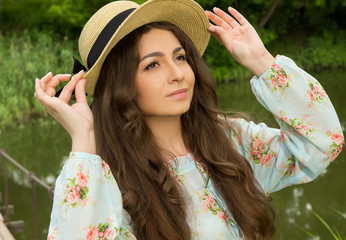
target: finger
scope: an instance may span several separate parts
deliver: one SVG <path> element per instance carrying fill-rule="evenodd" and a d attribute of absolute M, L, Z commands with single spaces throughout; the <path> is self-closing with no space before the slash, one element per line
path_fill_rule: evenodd
<path fill-rule="evenodd" d="M 215 14 L 209 11 L 205 11 L 209 20 L 213 22 L 214 24 L 223 28 L 226 30 L 230 29 L 232 27 L 221 18 Z"/>
<path fill-rule="evenodd" d="M 228 10 L 231 15 L 235 17 L 234 18 L 241 24 L 239 25 L 245 26 L 243 25 L 249 24 L 249 23 L 243 15 L 241 14 L 235 9 L 231 7 L 229 7 Z"/>
<path fill-rule="evenodd" d="M 55 96 L 56 92 L 55 88 L 51 87 L 47 87 L 45 91 L 47 95 L 51 96 Z"/>
<path fill-rule="evenodd" d="M 222 10 L 218 8 L 214 7 L 213 9 L 215 13 L 216 14 L 221 18 L 233 28 L 238 27 L 236 26 L 240 26 L 240 24 L 231 16 Z"/>
<path fill-rule="evenodd" d="M 85 91 L 86 79 L 82 79 L 78 81 L 76 85 L 75 92 L 76 102 L 79 103 L 87 103 L 87 101 Z"/>
<path fill-rule="evenodd" d="M 72 93 L 75 88 L 77 82 L 83 77 L 84 73 L 84 71 L 83 70 L 78 73 L 79 74 L 74 75 L 69 83 L 65 85 L 59 97 L 63 102 L 68 103 L 71 97 Z"/>
<path fill-rule="evenodd" d="M 40 79 L 40 86 L 43 91 L 46 91 L 47 85 L 46 83 L 50 81 L 52 77 L 53 76 L 51 72 L 48 72 L 47 74 Z"/>
<path fill-rule="evenodd" d="M 37 78 L 36 79 L 35 88 L 35 92 L 34 96 L 40 103 L 46 107 L 50 105 L 52 98 L 44 92 L 41 86 L 42 85 L 41 81 Z"/>
<path fill-rule="evenodd" d="M 219 36 L 219 31 L 220 31 L 219 27 L 216 26 L 210 23 L 209 22 L 209 26 L 208 30 L 217 40 L 221 42 L 221 40 Z"/>
<path fill-rule="evenodd" d="M 61 82 L 69 80 L 71 76 L 70 74 L 57 74 L 47 83 L 46 84 L 46 88 L 45 92 L 49 95 L 55 95 L 56 93 L 55 87 Z"/>
<path fill-rule="evenodd" d="M 48 72 L 45 76 L 41 78 L 41 83 L 44 83 L 45 85 L 50 81 L 53 76 L 52 72 Z"/>
<path fill-rule="evenodd" d="M 60 82 L 69 80 L 71 76 L 71 74 L 57 74 L 57 76 L 56 74 L 48 84 L 48 86 L 56 87 Z"/>

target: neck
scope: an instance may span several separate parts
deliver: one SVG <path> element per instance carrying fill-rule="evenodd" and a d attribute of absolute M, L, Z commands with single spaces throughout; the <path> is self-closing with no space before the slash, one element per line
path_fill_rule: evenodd
<path fill-rule="evenodd" d="M 148 117 L 145 119 L 147 124 L 151 130 L 156 140 L 161 148 L 173 154 L 177 157 L 185 155 L 189 152 L 185 145 L 183 138 L 181 120 L 180 116 L 175 116 L 173 117 Z M 164 158 L 168 160 L 172 158 L 170 155 L 163 151 Z"/>

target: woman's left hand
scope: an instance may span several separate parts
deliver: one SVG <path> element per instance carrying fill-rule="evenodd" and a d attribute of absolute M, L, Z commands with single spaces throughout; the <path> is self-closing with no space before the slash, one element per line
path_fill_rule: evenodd
<path fill-rule="evenodd" d="M 205 11 L 208 17 L 215 25 L 211 24 L 208 29 L 210 33 L 220 41 L 226 48 L 234 59 L 248 69 L 258 77 L 270 67 L 274 62 L 274 58 L 267 50 L 254 28 L 238 11 L 233 8 L 229 7 L 228 10 L 231 16 L 220 9 L 215 7 L 213 10 L 215 12 Z"/>

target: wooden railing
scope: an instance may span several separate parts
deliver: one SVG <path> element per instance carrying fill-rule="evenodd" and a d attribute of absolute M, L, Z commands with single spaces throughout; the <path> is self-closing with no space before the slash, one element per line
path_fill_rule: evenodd
<path fill-rule="evenodd" d="M 34 239 L 36 240 L 38 239 L 37 218 L 37 206 L 35 186 L 36 183 L 40 185 L 47 190 L 51 201 L 53 200 L 53 196 L 54 188 L 48 185 L 43 181 L 37 177 L 34 173 L 28 170 L 7 154 L 4 150 L 0 149 L 0 160 L 2 160 L 2 168 L 4 183 L 4 206 L 0 207 L 0 211 L 3 215 L 0 216 L 0 240 L 2 240 L 1 224 L 2 223 L 12 232 L 24 232 L 24 221 L 20 220 L 14 221 L 10 221 L 10 215 L 13 211 L 14 207 L 8 203 L 9 196 L 8 185 L 8 180 L 6 166 L 6 160 L 12 164 L 17 168 L 26 174 L 31 184 L 32 195 L 33 217 Z M 11 239 L 10 237 L 3 239 Z M 7 230 L 3 230 L 4 232 Z"/>

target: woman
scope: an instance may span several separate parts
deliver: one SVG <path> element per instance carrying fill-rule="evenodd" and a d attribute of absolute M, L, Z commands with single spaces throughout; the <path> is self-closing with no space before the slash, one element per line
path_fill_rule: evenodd
<path fill-rule="evenodd" d="M 131 2 L 113 2 L 100 9 L 88 22 L 82 32 L 79 43 L 81 56 L 88 69 L 85 75 L 82 71 L 75 75 L 58 97 L 53 97 L 58 83 L 69 79 L 69 75 L 53 75 L 49 73 L 41 79 L 36 79 L 35 96 L 72 136 L 72 151 L 56 183 L 53 208 L 48 239 L 270 239 L 274 233 L 274 214 L 267 195 L 289 185 L 307 182 L 317 177 L 341 151 L 343 143 L 341 128 L 336 114 L 324 90 L 316 80 L 298 67 L 288 58 L 281 56 L 275 58 L 267 51 L 254 29 L 241 14 L 232 8 L 227 9 L 235 19 L 221 10 L 214 7 L 214 12 L 204 11 L 192 0 L 167 1 L 151 0 L 139 6 Z M 281 129 L 271 129 L 262 123 L 258 125 L 242 119 L 232 119 L 217 110 L 215 83 L 201 57 L 210 38 L 207 30 L 218 39 L 238 62 L 249 69 L 255 76 L 251 81 L 253 91 L 262 105 L 274 114 Z M 91 111 L 87 104 L 85 91 L 94 97 Z M 76 95 L 76 103 L 68 106 L 73 89 Z M 321 98 L 318 102 L 315 98 L 316 94 Z M 207 17 L 215 24 L 209 24 Z"/>

